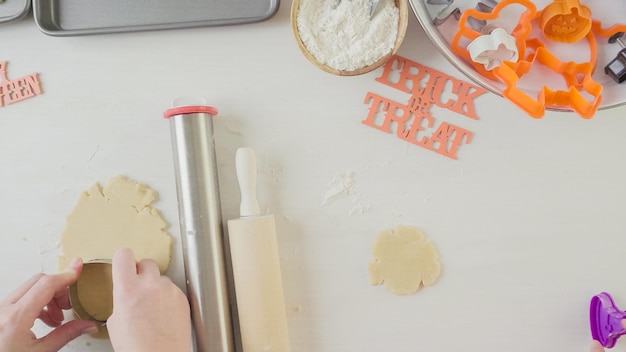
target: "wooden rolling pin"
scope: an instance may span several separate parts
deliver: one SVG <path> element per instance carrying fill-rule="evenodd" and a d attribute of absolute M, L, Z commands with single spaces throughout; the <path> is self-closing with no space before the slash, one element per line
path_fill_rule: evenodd
<path fill-rule="evenodd" d="M 242 346 L 243 352 L 290 352 L 290 347 L 279 258 L 274 215 L 262 215 L 256 197 L 256 179 L 257 167 L 254 151 L 250 148 L 239 148 L 236 153 L 236 168 L 241 194 L 240 218 L 228 221 L 229 239 Z"/>

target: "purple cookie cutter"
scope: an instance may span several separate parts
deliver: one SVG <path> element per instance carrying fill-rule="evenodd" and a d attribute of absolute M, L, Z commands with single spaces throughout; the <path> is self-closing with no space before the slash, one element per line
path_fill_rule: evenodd
<path fill-rule="evenodd" d="M 590 307 L 590 322 L 591 332 L 593 339 L 599 341 L 605 348 L 612 348 L 620 336 L 626 334 L 626 330 L 622 324 L 622 320 L 626 318 L 626 312 L 621 311 L 615 304 L 610 294 L 603 292 L 591 298 Z"/>

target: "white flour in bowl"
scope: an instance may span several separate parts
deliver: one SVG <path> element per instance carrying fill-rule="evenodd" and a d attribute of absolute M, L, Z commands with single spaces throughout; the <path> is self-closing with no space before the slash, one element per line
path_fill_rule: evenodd
<path fill-rule="evenodd" d="M 375 15 L 370 20 L 370 0 L 301 0 L 297 17 L 297 25 L 300 37 L 309 53 L 319 62 L 341 71 L 352 71 L 374 63 L 392 50 L 397 37 L 399 18 L 399 11 L 393 0 L 381 0 Z"/>

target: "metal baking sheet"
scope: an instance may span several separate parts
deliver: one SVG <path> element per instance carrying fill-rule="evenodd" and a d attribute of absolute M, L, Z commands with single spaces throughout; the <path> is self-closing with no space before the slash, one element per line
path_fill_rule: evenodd
<path fill-rule="evenodd" d="M 27 15 L 30 9 L 31 1 L 29 0 L 0 0 L 0 23 L 15 21 L 20 19 Z"/>
<path fill-rule="evenodd" d="M 40 30 L 46 34 L 53 36 L 69 36 L 138 31 L 239 24 L 263 21 L 270 18 L 277 12 L 280 0 L 33 0 L 34 19 Z"/>

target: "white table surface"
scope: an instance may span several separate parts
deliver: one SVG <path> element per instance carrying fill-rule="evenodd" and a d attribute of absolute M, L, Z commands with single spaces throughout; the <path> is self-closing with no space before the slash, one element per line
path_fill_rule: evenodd
<path fill-rule="evenodd" d="M 471 144 L 462 146 L 455 161 L 361 124 L 368 113 L 364 98 L 369 91 L 392 98 L 398 93 L 375 81 L 382 69 L 357 77 L 337 77 L 319 70 L 304 58 L 294 40 L 289 20 L 290 2 L 285 0 L 276 16 L 265 22 L 247 25 L 64 38 L 48 37 L 37 29 L 32 18 L 0 26 L 0 60 L 7 60 L 10 79 L 39 71 L 44 94 L 0 109 L 0 236 L 1 297 L 37 271 L 55 272 L 59 238 L 79 193 L 120 173 L 149 185 L 161 195 L 155 207 L 162 211 L 176 240 L 174 261 L 168 273 L 178 285 L 183 285 L 174 173 L 168 123 L 161 117 L 171 100 L 182 95 L 202 95 L 221 112 L 214 122 L 224 220 L 237 217 L 239 196 L 234 173 L 234 152 L 240 146 L 254 146 L 259 156 L 259 196 L 263 207 L 276 214 L 291 342 L 295 352 L 453 351 L 518 352 L 587 351 L 590 338 L 587 313 L 590 296 L 605 290 L 613 294 L 618 304 L 626 308 L 626 283 L 621 266 L 626 245 L 626 188 L 625 107 L 601 111 L 589 121 L 572 113 L 550 113 L 536 121 L 497 95 L 487 94 L 476 100 L 479 122 L 437 108 L 433 111 L 438 121 L 448 121 L 475 132 Z M 397 296 L 369 282 L 367 269 L 371 245 L 379 232 L 399 224 L 419 226 L 439 249 L 443 268 L 441 280 L 411 296 Z M 459 78 L 464 78 L 432 47 L 412 13 L 400 55 Z M 357 194 L 322 206 L 322 201 L 334 176 L 353 172 Z M 62 351 L 111 351 L 109 343 L 81 337 Z M 616 351 L 626 350 L 626 341 L 619 342 Z M 38 334 L 48 331 L 37 324 Z"/>

